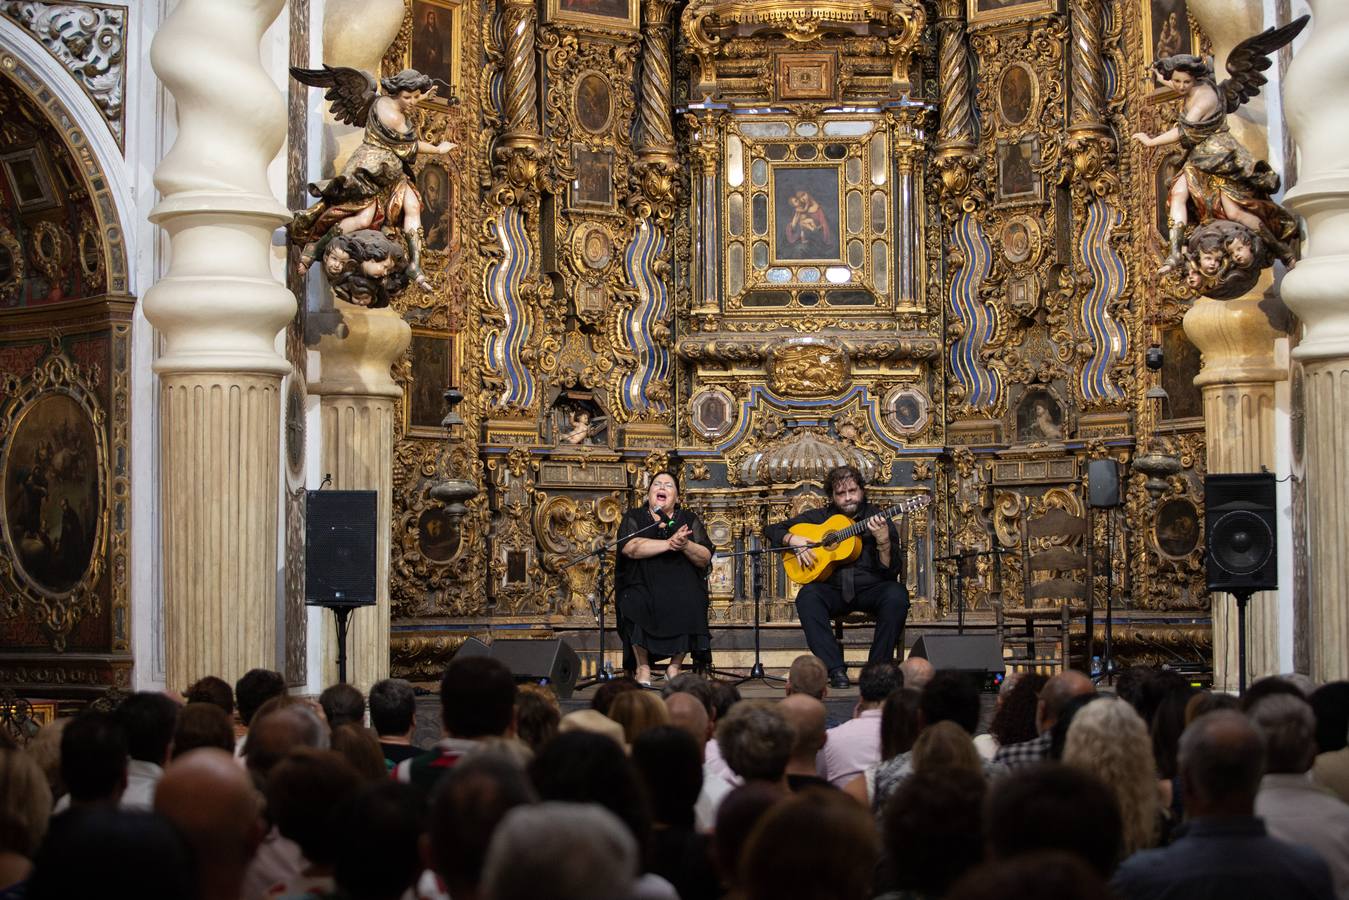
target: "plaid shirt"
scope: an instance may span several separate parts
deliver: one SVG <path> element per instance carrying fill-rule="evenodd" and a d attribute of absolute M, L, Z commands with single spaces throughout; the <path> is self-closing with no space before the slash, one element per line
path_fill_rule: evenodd
<path fill-rule="evenodd" d="M 1052 735 L 1048 731 L 1030 740 L 1005 746 L 999 749 L 993 761 L 1009 768 L 1028 766 L 1048 759 Z"/>

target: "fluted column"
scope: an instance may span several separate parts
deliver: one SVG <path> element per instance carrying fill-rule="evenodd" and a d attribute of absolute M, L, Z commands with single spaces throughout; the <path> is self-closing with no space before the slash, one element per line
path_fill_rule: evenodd
<path fill-rule="evenodd" d="M 402 356 L 411 339 L 411 329 L 392 308 L 373 310 L 338 301 L 334 302 L 344 327 L 320 339 L 321 377 L 309 390 L 321 398 L 322 472 L 333 475 L 333 489 L 377 491 L 376 604 L 351 613 L 347 645 L 348 681 L 366 693 L 376 681 L 388 677 L 390 620 L 389 573 L 392 528 L 392 484 L 395 401 L 403 392 L 391 375 L 391 365 Z M 325 615 L 321 680 L 326 686 L 337 681 L 335 628 Z"/>
<path fill-rule="evenodd" d="M 1237 300 L 1223 301 L 1201 298 L 1184 316 L 1185 333 L 1201 352 L 1204 365 L 1195 381 L 1203 395 L 1208 473 L 1275 471 L 1275 385 L 1286 377 L 1286 371 L 1274 357 L 1275 340 L 1284 335 L 1271 324 L 1261 306 L 1261 295 L 1273 280 L 1267 270 L 1256 290 Z M 1247 609 L 1247 681 L 1279 670 L 1277 592 L 1262 592 L 1254 594 Z M 1229 595 L 1217 592 L 1211 596 L 1214 646 L 1214 689 L 1235 692 L 1239 685 L 1236 601 Z"/>
<path fill-rule="evenodd" d="M 282 0 L 181 0 L 155 35 L 151 51 L 154 70 L 177 102 L 176 142 L 153 176 L 162 199 L 149 216 L 170 235 L 171 261 L 167 274 L 145 294 L 144 311 L 164 342 L 155 367 L 161 383 L 160 436 L 167 686 L 175 690 L 208 673 L 232 681 L 253 666 L 277 668 L 277 535 L 279 478 L 279 388 L 291 365 L 274 349 L 277 336 L 296 312 L 295 300 L 272 273 L 271 234 L 290 217 L 268 188 L 267 168 L 281 147 L 286 128 L 284 98 L 260 63 L 260 38 L 282 8 Z"/>
<path fill-rule="evenodd" d="M 1310 676 L 1318 682 L 1349 678 L 1349 559 L 1344 542 L 1349 530 L 1349 155 L 1349 53 L 1349 6 L 1337 0 L 1308 0 L 1313 16 L 1307 41 L 1295 55 L 1284 79 L 1285 114 L 1300 153 L 1299 183 L 1286 194 L 1286 204 L 1305 218 L 1308 238 L 1303 257 L 1282 282 L 1283 298 L 1304 324 L 1303 339 L 1293 353 L 1303 363 L 1305 376 L 1305 457 L 1310 586 L 1309 635 Z"/>

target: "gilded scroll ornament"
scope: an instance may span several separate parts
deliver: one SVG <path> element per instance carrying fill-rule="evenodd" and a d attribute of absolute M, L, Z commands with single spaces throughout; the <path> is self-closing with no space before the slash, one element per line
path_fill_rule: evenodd
<path fill-rule="evenodd" d="M 847 387 L 850 373 L 849 356 L 836 342 L 814 338 L 792 338 L 776 344 L 768 351 L 767 368 L 770 389 L 782 397 L 818 397 L 839 394 Z"/>

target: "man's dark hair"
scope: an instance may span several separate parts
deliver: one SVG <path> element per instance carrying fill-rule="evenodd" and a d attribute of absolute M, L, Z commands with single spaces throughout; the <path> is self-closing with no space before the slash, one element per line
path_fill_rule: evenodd
<path fill-rule="evenodd" d="M 510 670 L 498 660 L 484 656 L 454 657 L 447 666 L 440 685 L 443 724 L 447 733 L 454 737 L 474 738 L 505 735 L 513 720 L 516 686 Z"/>
<path fill-rule="evenodd" d="M 1319 753 L 1332 752 L 1349 746 L 1349 681 L 1337 681 L 1322 685 L 1312 693 L 1309 699 L 1316 718 L 1316 737 Z"/>
<path fill-rule="evenodd" d="M 1108 878 L 1115 867 L 1122 847 L 1122 825 L 1120 809 L 1113 792 L 1095 777 L 1083 771 L 1056 763 L 1046 763 L 1021 769 L 992 784 L 985 808 L 984 837 L 994 859 L 1005 859 L 1041 850 L 1065 850 L 1082 858 L 1103 878 Z"/>
<path fill-rule="evenodd" d="M 402 736 L 411 728 L 414 721 L 416 707 L 415 690 L 407 680 L 390 678 L 379 681 L 372 686 L 369 696 L 369 706 L 371 722 L 377 734 L 382 737 L 388 735 Z"/>
<path fill-rule="evenodd" d="M 709 681 L 712 691 L 713 703 L 715 711 L 714 719 L 718 721 L 724 718 L 731 708 L 741 700 L 741 696 L 735 684 L 727 681 Z"/>
<path fill-rule="evenodd" d="M 364 783 L 356 769 L 337 751 L 299 747 L 292 750 L 272 768 L 266 784 L 267 813 L 282 835 L 297 844 L 309 862 L 328 865 L 336 862 L 338 831 L 334 812 L 344 800 L 354 796 Z"/>
<path fill-rule="evenodd" d="M 1242 712 L 1250 712 L 1254 705 L 1266 697 L 1281 694 L 1295 697 L 1305 700 L 1306 696 L 1291 682 L 1281 676 L 1268 676 L 1255 680 L 1241 696 L 1240 708 Z"/>
<path fill-rule="evenodd" d="M 1038 900 L 1113 900 L 1114 896 L 1102 878 L 1078 857 L 1062 852 L 1047 851 L 986 863 L 959 881 L 947 896 L 945 900 L 1007 900 L 1011 898 L 1034 897 Z"/>
<path fill-rule="evenodd" d="M 418 846 L 419 837 L 424 831 L 424 799 L 420 790 L 414 786 L 392 782 L 383 782 L 367 786 L 341 804 L 333 816 L 339 824 L 336 841 L 337 857 L 334 869 L 334 880 L 341 896 L 366 900 L 396 900 L 415 884 L 422 869 Z"/>
<path fill-rule="evenodd" d="M 228 716 L 233 716 L 235 709 L 234 691 L 227 682 L 215 676 L 205 676 L 188 688 L 184 695 L 185 703 L 211 703 L 218 707 Z"/>
<path fill-rule="evenodd" d="M 1021 675 L 1015 685 L 1011 687 L 994 715 L 989 731 L 1002 747 L 1034 739 L 1037 735 L 1035 718 L 1039 693 L 1048 679 L 1041 673 L 1026 672 Z"/>
<path fill-rule="evenodd" d="M 768 782 L 749 782 L 731 790 L 717 809 L 713 839 L 713 854 L 716 865 L 726 883 L 733 886 L 739 882 L 738 864 L 745 845 L 758 824 L 769 810 L 790 796 Z"/>
<path fill-rule="evenodd" d="M 698 699 L 704 706 L 710 720 L 716 720 L 718 709 L 718 701 L 720 694 L 713 682 L 694 672 L 684 672 L 664 684 L 661 693 L 663 698 L 667 698 L 674 693 L 687 693 Z"/>
<path fill-rule="evenodd" d="M 864 503 L 865 499 L 866 482 L 859 470 L 851 465 L 842 465 L 832 469 L 826 474 L 823 486 L 826 494 L 831 502 L 836 486 L 849 481 L 854 483 L 862 490 Z"/>
<path fill-rule="evenodd" d="M 918 717 L 922 693 L 914 689 L 904 688 L 895 691 L 887 697 L 882 707 L 881 736 L 881 759 L 887 760 L 912 749 L 920 731 Z"/>
<path fill-rule="evenodd" d="M 904 686 L 904 678 L 898 666 L 892 660 L 881 660 L 867 663 L 862 669 L 859 676 L 859 689 L 861 700 L 868 703 L 881 703 L 894 691 Z"/>
<path fill-rule="evenodd" d="M 460 886 L 476 887 L 481 880 L 484 861 L 493 835 L 501 821 L 512 808 L 537 802 L 537 795 L 526 774 L 512 758 L 489 750 L 470 755 L 457 765 L 437 785 L 432 794 L 428 826 L 431 864 L 453 893 Z"/>
<path fill-rule="evenodd" d="M 1178 773 L 1177 758 L 1179 740 L 1186 727 L 1185 714 L 1190 700 L 1198 690 L 1187 684 L 1173 687 L 1162 696 L 1155 709 L 1149 724 L 1158 776 L 1163 779 L 1175 778 Z"/>
<path fill-rule="evenodd" d="M 86 711 L 75 717 L 65 728 L 61 736 L 61 774 L 72 800 L 78 802 L 90 802 L 113 798 L 125 781 L 128 756 L 126 735 L 121 725 L 112 714 L 94 711 Z"/>
<path fill-rule="evenodd" d="M 173 755 L 175 759 L 194 749 L 205 747 L 213 747 L 232 753 L 236 744 L 231 719 L 217 705 L 207 702 L 192 702 L 183 707 L 178 714 L 173 735 Z"/>
<path fill-rule="evenodd" d="M 333 729 L 345 724 L 364 725 L 365 699 L 358 689 L 348 683 L 338 683 L 327 688 L 320 694 L 319 703 L 325 714 L 329 727 Z"/>
<path fill-rule="evenodd" d="M 113 714 L 126 735 L 128 756 L 132 759 L 163 765 L 168 755 L 169 746 L 172 741 L 178 713 L 178 705 L 164 694 L 151 692 L 136 692 L 121 703 Z"/>
<path fill-rule="evenodd" d="M 65 900 L 82 897 L 133 896 L 141 900 L 191 900 L 199 895 L 199 882 L 191 850 L 177 828 L 164 818 L 148 812 L 124 810 L 107 805 L 69 811 L 54 824 L 37 854 L 24 896 L 33 900 Z"/>
<path fill-rule="evenodd" d="M 941 721 L 952 721 L 973 735 L 978 727 L 980 704 L 978 691 L 965 675 L 952 671 L 938 671 L 923 690 L 920 705 L 925 727 L 929 727 Z"/>
<path fill-rule="evenodd" d="M 617 816 L 628 827 L 641 849 L 646 847 L 651 827 L 649 804 L 634 765 L 617 742 L 608 736 L 584 731 L 573 731 L 560 734 L 537 754 L 529 768 L 529 774 L 542 800 L 598 804 Z"/>
<path fill-rule="evenodd" d="M 981 828 L 986 782 L 982 775 L 965 769 L 941 767 L 914 774 L 901 783 L 886 803 L 883 822 L 883 838 L 894 873 L 894 887 L 926 896 L 943 896 L 957 879 L 980 862 L 983 856 Z"/>
<path fill-rule="evenodd" d="M 249 725 L 258 708 L 269 699 L 286 694 L 285 681 L 281 674 L 272 670 L 256 668 L 246 672 L 235 684 L 235 694 L 240 720 L 245 726 Z"/>
<path fill-rule="evenodd" d="M 623 677 L 615 678 L 603 683 L 596 689 L 591 701 L 591 708 L 607 716 L 615 698 L 621 694 L 629 691 L 642 689 L 633 677 Z M 698 677 L 690 673 L 684 673 L 692 677 Z"/>
<path fill-rule="evenodd" d="M 654 821 L 660 825 L 692 826 L 694 822 L 694 808 L 703 784 L 702 751 L 692 735 L 680 728 L 668 725 L 659 725 L 642 732 L 632 743 L 631 755 L 649 795 Z"/>

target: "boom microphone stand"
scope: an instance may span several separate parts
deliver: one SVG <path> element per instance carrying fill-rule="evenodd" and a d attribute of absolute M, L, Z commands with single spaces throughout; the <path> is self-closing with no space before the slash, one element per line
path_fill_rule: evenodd
<path fill-rule="evenodd" d="M 958 618 L 957 623 L 957 634 L 963 636 L 965 609 L 964 579 L 973 572 L 966 572 L 979 557 L 992 556 L 1000 581 L 1000 556 L 1010 551 L 998 548 L 989 550 L 967 550 L 934 558 L 932 562 L 956 562 L 954 576 Z"/>
<path fill-rule="evenodd" d="M 722 553 L 717 555 L 724 557 L 746 557 L 751 563 L 751 589 L 753 597 L 754 619 L 753 633 L 754 637 L 754 661 L 747 675 L 736 681 L 737 686 L 751 680 L 785 683 L 787 679 L 779 676 L 767 675 L 761 659 L 761 599 L 764 575 L 761 569 L 767 553 L 793 549 L 789 547 L 761 546 L 757 536 L 750 536 L 751 546 L 745 550 Z"/>

